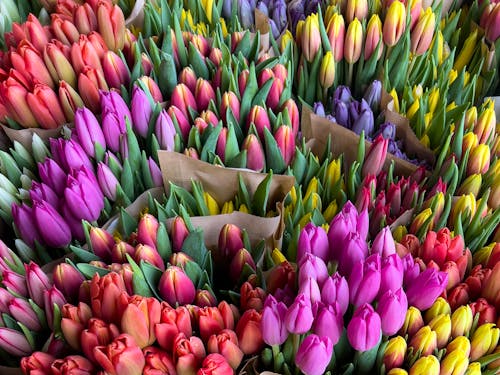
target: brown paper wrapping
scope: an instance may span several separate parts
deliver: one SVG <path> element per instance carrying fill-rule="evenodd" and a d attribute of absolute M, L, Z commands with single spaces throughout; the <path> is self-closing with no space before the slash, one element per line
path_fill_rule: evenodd
<path fill-rule="evenodd" d="M 1 124 L 1 126 L 6 135 L 11 142 L 17 141 L 29 151 L 33 150 L 32 149 L 32 140 L 33 134 L 37 134 L 43 141 L 47 143 L 50 138 L 56 138 L 60 136 L 65 126 L 70 128 L 73 124 L 65 124 L 53 129 L 29 128 L 17 130 Z"/>
<path fill-rule="evenodd" d="M 309 107 L 303 106 L 302 119 L 302 132 L 307 142 L 313 138 L 315 141 L 311 148 L 316 155 L 322 155 L 327 144 L 328 136 L 331 136 L 331 149 L 334 156 L 338 156 L 344 154 L 345 165 L 347 169 L 357 158 L 357 149 L 360 137 L 350 130 L 330 121 L 326 118 L 314 114 Z M 411 129 L 407 119 L 391 110 L 393 104 L 383 96 L 382 107 L 385 108 L 385 120 L 396 124 L 396 137 L 403 142 L 405 151 L 409 157 L 415 157 L 420 160 L 424 160 L 433 165 L 435 156 L 431 150 L 422 145 Z M 405 160 L 398 158 L 393 155 L 388 153 L 384 165 L 384 170 L 388 170 L 392 161 L 394 161 L 394 173 L 398 176 L 410 176 L 417 168 L 417 166 Z M 369 141 L 365 141 L 366 148 L 368 149 L 371 143 Z"/>
<path fill-rule="evenodd" d="M 259 57 L 266 52 L 271 57 L 275 56 L 274 50 L 271 45 L 270 38 L 271 29 L 269 25 L 269 19 L 264 13 L 257 9 L 256 8 L 254 13 L 255 19 L 255 24 L 256 30 L 260 32 L 260 41 L 261 43 Z"/>
<path fill-rule="evenodd" d="M 221 207 L 227 201 L 233 200 L 238 191 L 238 175 L 241 175 L 250 195 L 254 194 L 258 186 L 267 175 L 248 170 L 218 167 L 205 162 L 194 159 L 179 153 L 164 151 L 159 151 L 158 155 L 160 167 L 162 171 L 165 189 L 169 189 L 170 182 L 191 191 L 191 181 L 196 180 L 201 182 L 205 191 L 211 195 Z M 220 229 L 226 224 L 233 224 L 247 231 L 252 246 L 264 239 L 268 248 L 280 247 L 284 230 L 284 221 L 282 213 L 282 202 L 294 184 L 294 178 L 290 176 L 273 175 L 269 192 L 268 209 L 276 209 L 279 215 L 272 217 L 261 217 L 236 211 L 230 214 L 225 214 L 190 218 L 194 227 L 199 227 L 203 229 L 207 248 L 212 249 L 217 248 Z"/>

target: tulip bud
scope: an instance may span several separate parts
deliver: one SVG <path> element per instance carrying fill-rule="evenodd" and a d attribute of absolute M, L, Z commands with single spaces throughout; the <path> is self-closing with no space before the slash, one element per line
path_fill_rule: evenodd
<path fill-rule="evenodd" d="M 235 93 L 231 91 L 226 92 L 222 95 L 220 111 L 220 117 L 223 121 L 223 122 L 227 124 L 226 113 L 229 108 L 236 119 L 239 123 L 240 117 L 240 103 Z"/>
<path fill-rule="evenodd" d="M 49 246 L 54 247 L 63 247 L 69 244 L 71 240 L 71 233 L 70 229 L 63 218 L 59 214 L 51 205 L 43 201 L 35 201 L 33 207 L 33 214 L 37 228 L 46 228 L 47 225 L 50 225 L 51 229 L 50 231 L 44 231 L 40 230 L 40 234 L 45 243 Z"/>
<path fill-rule="evenodd" d="M 239 320 L 236 326 L 235 331 L 238 337 L 239 347 L 245 355 L 250 355 L 260 353 L 264 345 L 261 328 L 261 314 L 255 310 L 252 309 L 245 311 Z"/>
<path fill-rule="evenodd" d="M 403 325 L 405 321 L 406 313 L 408 306 L 406 295 L 402 288 L 395 291 L 389 290 L 382 295 L 379 300 L 377 311 L 381 318 L 383 334 L 390 336 L 396 334 Z"/>
<path fill-rule="evenodd" d="M 313 61 L 321 46 L 321 38 L 319 28 L 319 22 L 318 15 L 315 13 L 309 15 L 306 19 L 302 30 L 301 37 L 300 41 L 301 41 L 302 52 L 305 58 L 309 62 Z"/>
<path fill-rule="evenodd" d="M 258 138 L 253 134 L 248 134 L 243 143 L 242 149 L 247 151 L 247 168 L 259 172 L 264 169 L 265 162 L 264 151 L 262 146 Z"/>
<path fill-rule="evenodd" d="M 281 125 L 276 131 L 274 137 L 276 140 L 279 149 L 284 160 L 286 165 L 290 165 L 295 155 L 295 140 L 292 129 L 285 125 Z"/>
<path fill-rule="evenodd" d="M 383 30 L 383 40 L 386 45 L 390 47 L 394 46 L 399 40 L 405 29 L 406 23 L 406 12 L 404 4 L 398 0 L 394 0 L 389 7 L 384 21 Z"/>
<path fill-rule="evenodd" d="M 424 326 L 416 332 L 414 336 L 410 340 L 409 347 L 413 348 L 414 352 L 420 351 L 423 356 L 426 356 L 431 354 L 437 346 L 437 333 L 428 326 Z"/>
<path fill-rule="evenodd" d="M 432 40 L 434 34 L 435 20 L 435 15 L 431 7 L 427 7 L 423 13 L 421 13 L 417 23 L 411 32 L 411 52 L 418 56 L 424 54 L 428 50 Z"/>
<path fill-rule="evenodd" d="M 407 344 L 404 338 L 400 336 L 397 336 L 390 339 L 389 340 L 384 352 L 382 361 L 383 361 L 386 371 L 402 366 L 405 358 L 406 348 L 407 350 Z"/>
<path fill-rule="evenodd" d="M 388 144 L 388 140 L 379 135 L 371 145 L 367 155 L 363 164 L 362 174 L 364 178 L 369 174 L 374 175 L 378 175 L 382 169 L 387 153 Z"/>
<path fill-rule="evenodd" d="M 363 41 L 363 29 L 360 21 L 356 17 L 348 26 L 345 37 L 344 48 L 344 57 L 346 61 L 350 64 L 354 64 L 359 60 L 361 53 Z"/>
<path fill-rule="evenodd" d="M 470 340 L 471 346 L 470 360 L 474 361 L 482 357 L 487 354 L 491 353 L 495 348 L 499 340 L 500 328 L 495 327 L 495 324 L 490 323 L 486 323 L 478 327 L 473 334 Z"/>
<path fill-rule="evenodd" d="M 364 59 L 368 61 L 378 46 L 378 51 L 377 60 L 380 59 L 383 52 L 383 43 L 381 42 L 382 36 L 382 22 L 377 14 L 373 14 L 370 19 L 367 26 L 366 32 L 364 54 Z"/>
<path fill-rule="evenodd" d="M 343 58 L 344 54 L 345 27 L 343 15 L 339 13 L 334 13 L 328 24 L 326 29 L 331 48 L 334 56 L 335 62 L 339 62 Z"/>
<path fill-rule="evenodd" d="M 20 332 L 16 330 L 8 328 L 0 327 L 0 347 L 9 354 L 18 357 L 23 357 L 27 356 L 31 354 L 33 350 L 31 346 L 25 336 Z"/>
<path fill-rule="evenodd" d="M 122 10 L 116 5 L 112 5 L 109 3 L 103 2 L 99 2 L 96 10 L 97 22 L 99 30 L 108 48 L 114 51 L 122 50 L 125 43 L 125 22 Z"/>
<path fill-rule="evenodd" d="M 70 300 L 78 296 L 79 289 L 81 284 L 85 279 L 81 273 L 75 268 L 71 265 L 67 263 L 62 263 L 57 265 L 54 271 L 53 276 L 54 284 L 57 288 L 63 292 L 66 297 Z"/>
<path fill-rule="evenodd" d="M 215 100 L 215 94 L 214 90 L 211 85 L 208 81 L 201 78 L 198 78 L 195 89 L 195 98 L 198 110 L 201 111 L 206 110 L 211 100 Z"/>
<path fill-rule="evenodd" d="M 253 122 L 257 131 L 258 136 L 262 142 L 264 139 L 264 128 L 271 130 L 270 120 L 265 109 L 258 105 L 252 107 L 247 117 L 246 125 L 247 123 L 247 130 Z"/>
<path fill-rule="evenodd" d="M 411 305 L 406 313 L 405 320 L 399 334 L 403 335 L 407 334 L 411 337 L 424 326 L 424 322 L 420 310 L 412 306 Z"/>
<path fill-rule="evenodd" d="M 480 144 L 473 148 L 470 154 L 467 165 L 467 175 L 475 174 L 479 173 L 480 174 L 485 173 L 488 169 L 490 165 L 490 150 L 487 144 Z"/>
<path fill-rule="evenodd" d="M 421 374 L 434 375 L 440 375 L 440 362 L 435 356 L 431 355 L 426 355 L 428 356 L 421 357 L 413 364 L 409 371 L 409 375 L 417 375 Z"/>
<path fill-rule="evenodd" d="M 334 57 L 331 51 L 327 51 L 323 57 L 320 69 L 319 81 L 323 89 L 327 89 L 333 86 L 335 75 L 335 62 Z"/>
<path fill-rule="evenodd" d="M 327 337 L 321 337 L 314 334 L 309 334 L 304 340 L 299 347 L 295 357 L 295 363 L 302 372 L 307 375 L 313 375 L 325 373 L 326 368 L 330 362 L 333 352 L 333 342 Z"/>
<path fill-rule="evenodd" d="M 53 43 L 48 43 L 45 47 L 43 55 L 44 61 L 47 68 L 51 75 L 54 82 L 63 81 L 67 82 L 71 87 L 76 88 L 76 74 L 70 62 L 66 57 L 62 51 Z"/>
<path fill-rule="evenodd" d="M 179 267 L 171 266 L 164 272 L 159 282 L 159 292 L 161 297 L 167 301 L 170 305 L 175 306 L 176 304 L 183 305 L 188 304 L 193 302 L 195 297 L 196 291 L 192 281 Z"/>
<path fill-rule="evenodd" d="M 233 224 L 225 224 L 221 229 L 219 236 L 218 248 L 224 258 L 228 259 L 232 259 L 240 249 L 244 247 L 242 234 L 241 229 L 237 226 Z"/>
<path fill-rule="evenodd" d="M 364 351 L 372 349 L 380 341 L 381 335 L 381 321 L 380 316 L 376 313 L 371 305 L 367 304 L 364 304 L 355 310 L 352 318 L 347 327 L 347 337 L 352 347 L 356 350 Z"/>
<path fill-rule="evenodd" d="M 123 61 L 115 52 L 111 51 L 107 51 L 104 56 L 102 63 L 103 72 L 107 82 L 109 86 L 118 89 L 123 85 L 128 86 L 130 79 L 130 75 L 127 67 Z"/>

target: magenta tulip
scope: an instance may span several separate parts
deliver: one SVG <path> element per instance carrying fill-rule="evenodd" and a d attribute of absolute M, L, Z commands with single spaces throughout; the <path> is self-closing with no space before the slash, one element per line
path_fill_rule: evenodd
<path fill-rule="evenodd" d="M 347 335 L 349 342 L 354 349 L 360 351 L 366 351 L 372 349 L 379 341 L 381 337 L 381 319 L 370 304 L 363 304 L 354 313 L 347 327 Z"/>
<path fill-rule="evenodd" d="M 325 280 L 321 290 L 322 303 L 332 305 L 337 303 L 342 315 L 346 312 L 349 304 L 349 289 L 348 284 L 345 278 L 336 273 Z"/>
<path fill-rule="evenodd" d="M 292 304 L 288 309 L 285 318 L 285 324 L 287 328 L 290 333 L 298 334 L 302 334 L 307 332 L 311 327 L 314 319 L 310 299 L 306 295 L 302 294 L 298 294 Z"/>
<path fill-rule="evenodd" d="M 314 334 L 309 334 L 300 345 L 295 357 L 295 363 L 300 370 L 306 375 L 322 375 L 325 371 L 331 359 L 333 352 L 333 344 L 329 337 L 320 337 Z"/>
<path fill-rule="evenodd" d="M 302 258 L 303 254 L 307 253 L 311 253 L 317 256 L 326 262 L 329 260 L 329 250 L 328 237 L 326 231 L 321 227 L 317 227 L 312 223 L 308 223 L 301 231 L 299 237 L 297 247 L 297 260 L 299 263 Z"/>
<path fill-rule="evenodd" d="M 263 339 L 265 343 L 272 346 L 275 345 L 282 345 L 288 336 L 288 334 L 285 323 L 285 317 L 287 310 L 286 305 L 282 302 L 278 302 L 271 294 L 266 299 L 262 313 L 261 326 Z"/>
<path fill-rule="evenodd" d="M 383 335 L 391 336 L 397 333 L 403 325 L 408 307 L 408 303 L 406 295 L 402 288 L 395 291 L 388 290 L 380 297 L 377 308 L 377 312 L 380 316 L 381 320 L 381 327 Z"/>
<path fill-rule="evenodd" d="M 358 261 L 353 267 L 348 280 L 350 296 L 350 301 L 356 308 L 366 303 L 371 303 L 375 298 L 379 292 L 381 279 L 381 266 L 380 257 L 377 253 L 369 257 L 364 261 Z"/>

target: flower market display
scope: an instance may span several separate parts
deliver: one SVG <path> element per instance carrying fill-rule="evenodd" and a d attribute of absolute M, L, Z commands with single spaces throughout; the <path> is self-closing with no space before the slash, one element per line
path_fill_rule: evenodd
<path fill-rule="evenodd" d="M 492 0 L 0 0 L 0 374 L 93 375 L 262 375 L 407 374 L 452 375 L 500 374 L 500 3 Z"/>

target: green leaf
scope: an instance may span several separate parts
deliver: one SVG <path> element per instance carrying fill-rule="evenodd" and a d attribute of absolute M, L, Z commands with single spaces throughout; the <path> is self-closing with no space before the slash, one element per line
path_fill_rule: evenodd
<path fill-rule="evenodd" d="M 137 264 L 130 256 L 129 254 L 126 254 L 127 259 L 133 271 L 133 283 L 134 293 L 142 296 L 149 297 L 153 296 L 152 289 L 150 288 L 148 283 L 141 268 Z"/>
<path fill-rule="evenodd" d="M 196 263 L 201 264 L 203 260 L 205 255 L 208 251 L 205 246 L 204 239 L 203 230 L 197 227 L 194 231 L 190 232 L 184 241 L 182 247 L 181 251 L 185 253 L 191 257 Z"/>
<path fill-rule="evenodd" d="M 267 168 L 271 170 L 275 173 L 279 174 L 283 173 L 286 169 L 286 165 L 280 150 L 274 137 L 268 129 L 264 128 L 265 147 L 266 153 Z"/>
<path fill-rule="evenodd" d="M 148 285 L 150 290 L 151 290 L 155 297 L 161 300 L 162 299 L 157 292 L 158 288 L 159 282 L 163 273 L 160 269 L 154 266 L 147 262 L 142 261 L 140 265 L 141 270 Z"/>
<path fill-rule="evenodd" d="M 98 267 L 85 263 L 79 263 L 76 265 L 78 269 L 87 279 L 91 279 L 96 273 L 100 276 L 103 276 L 109 273 L 111 271 L 100 267 Z"/>
<path fill-rule="evenodd" d="M 267 214 L 267 207 L 269 195 L 269 192 L 272 180 L 272 171 L 267 174 L 267 175 L 261 182 L 258 186 L 253 197 L 252 204 L 252 212 L 256 215 L 263 217 Z"/>
<path fill-rule="evenodd" d="M 158 252 L 162 258 L 162 259 L 166 260 L 170 259 L 170 258 L 172 254 L 171 242 L 168 233 L 165 226 L 163 222 L 160 222 L 159 225 L 157 232 L 157 245 L 156 245 Z"/>
<path fill-rule="evenodd" d="M 97 261 L 101 260 L 99 257 L 92 252 L 86 250 L 76 246 L 70 245 L 70 251 L 76 255 L 77 259 L 81 260 L 83 262 L 88 263 L 92 261 Z"/>

